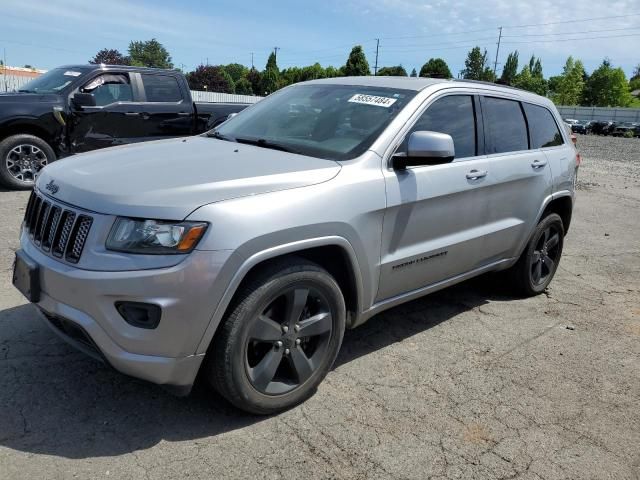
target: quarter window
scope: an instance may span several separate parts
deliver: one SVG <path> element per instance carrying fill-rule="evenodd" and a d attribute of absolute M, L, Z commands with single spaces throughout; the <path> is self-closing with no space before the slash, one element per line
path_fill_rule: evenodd
<path fill-rule="evenodd" d="M 531 138 L 532 148 L 542 148 L 563 145 L 563 139 L 561 134 L 551 112 L 547 108 L 525 103 L 524 107 L 528 122 Z"/>
<path fill-rule="evenodd" d="M 142 80 L 144 88 L 147 102 L 180 102 L 182 99 L 182 94 L 176 78 L 168 75 L 159 75 L 141 74 Z"/>
<path fill-rule="evenodd" d="M 528 150 L 528 143 L 527 126 L 519 102 L 511 100 L 491 97 L 484 97 L 482 103 L 483 115 L 485 120 L 484 124 L 487 143 L 487 154 Z"/>
<path fill-rule="evenodd" d="M 416 131 L 433 131 L 450 135 L 454 141 L 455 157 L 460 158 L 476 156 L 476 131 L 474 109 L 472 96 L 466 95 L 451 95 L 440 98 L 430 105 L 414 125 L 411 130 L 406 136 L 399 150 L 406 152 L 406 148 L 410 134 Z"/>

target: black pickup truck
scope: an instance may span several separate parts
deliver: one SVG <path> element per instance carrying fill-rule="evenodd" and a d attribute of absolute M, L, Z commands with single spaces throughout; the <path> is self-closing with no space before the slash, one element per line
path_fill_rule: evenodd
<path fill-rule="evenodd" d="M 54 69 L 28 83 L 17 92 L 0 95 L 0 182 L 6 187 L 14 189 L 31 189 L 38 171 L 48 163 L 63 157 L 96 149 L 136 142 L 198 134 L 214 128 L 231 114 L 246 108 L 246 103 L 193 103 L 187 82 L 183 74 L 177 71 L 121 66 L 89 65 L 73 65 Z"/>

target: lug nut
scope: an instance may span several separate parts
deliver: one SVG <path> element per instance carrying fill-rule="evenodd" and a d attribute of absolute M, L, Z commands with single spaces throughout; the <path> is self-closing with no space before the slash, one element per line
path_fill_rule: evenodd
<path fill-rule="evenodd" d="M 287 333 L 289 328 L 287 327 L 289 326 L 283 325 L 282 328 L 283 332 L 286 333 Z"/>
<path fill-rule="evenodd" d="M 300 331 L 300 327 L 297 323 L 294 328 L 295 332 L 299 332 Z"/>
<path fill-rule="evenodd" d="M 288 349 L 285 349 L 285 355 L 289 355 L 290 353 L 290 349 L 286 348 Z"/>
<path fill-rule="evenodd" d="M 300 339 L 296 339 L 295 342 L 296 346 L 299 346 L 301 344 L 301 340 Z"/>
<path fill-rule="evenodd" d="M 276 348 L 278 348 L 278 349 L 282 347 L 283 346 L 283 342 L 281 341 L 276 341 L 275 344 Z"/>

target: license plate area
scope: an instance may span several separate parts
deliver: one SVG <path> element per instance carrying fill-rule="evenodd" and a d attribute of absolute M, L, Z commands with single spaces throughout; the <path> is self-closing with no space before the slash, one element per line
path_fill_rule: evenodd
<path fill-rule="evenodd" d="M 38 264 L 25 254 L 22 250 L 18 250 L 15 255 L 15 259 L 13 272 L 12 283 L 29 301 L 35 303 L 40 300 L 40 270 Z"/>

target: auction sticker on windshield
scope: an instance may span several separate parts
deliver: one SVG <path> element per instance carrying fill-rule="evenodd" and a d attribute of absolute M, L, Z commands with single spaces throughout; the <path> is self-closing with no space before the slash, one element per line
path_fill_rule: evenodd
<path fill-rule="evenodd" d="M 379 106 L 387 108 L 394 104 L 397 99 L 393 98 L 378 96 L 363 94 L 356 94 L 350 98 L 347 102 L 356 103 L 370 105 Z"/>

